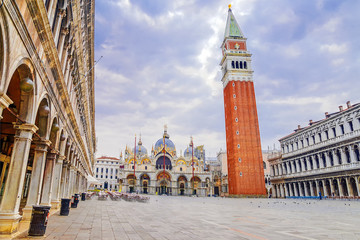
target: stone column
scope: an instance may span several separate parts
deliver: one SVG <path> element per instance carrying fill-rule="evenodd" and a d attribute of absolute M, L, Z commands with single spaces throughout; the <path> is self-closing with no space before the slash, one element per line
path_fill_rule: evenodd
<path fill-rule="evenodd" d="M 300 158 L 300 170 L 301 172 L 305 172 L 304 158 Z"/>
<path fill-rule="evenodd" d="M 348 162 L 347 163 L 347 158 L 345 152 L 345 150 L 346 149 L 342 148 L 340 150 L 342 162 L 342 164 L 347 164 Z"/>
<path fill-rule="evenodd" d="M 320 192 L 319 183 L 316 179 L 315 184 L 316 182 L 316 191 L 317 191 L 315 196 L 319 196 L 319 190 Z"/>
<path fill-rule="evenodd" d="M 60 31 L 60 36 L 58 48 L 58 54 L 60 62 L 61 64 L 62 62 L 64 46 L 65 39 L 67 34 L 69 34 L 69 28 L 67 27 L 62 27 Z"/>
<path fill-rule="evenodd" d="M 67 172 L 67 161 L 63 160 L 62 171 L 60 183 L 60 198 L 65 198 L 67 197 L 65 193 L 65 187 L 67 184 L 67 176 L 68 178 L 67 174 L 68 170 Z"/>
<path fill-rule="evenodd" d="M 325 168 L 322 157 L 321 158 L 321 154 L 316 154 L 318 159 L 319 159 L 319 164 L 320 168 Z"/>
<path fill-rule="evenodd" d="M 55 23 L 54 34 L 55 35 L 54 38 L 55 45 L 57 46 L 59 37 L 61 30 L 60 28 L 62 23 L 62 19 L 66 16 L 66 9 L 59 9 L 58 15 Z"/>
<path fill-rule="evenodd" d="M 331 164 L 329 156 L 329 152 L 324 152 L 324 153 L 326 159 L 326 163 L 327 167 L 331 167 Z"/>
<path fill-rule="evenodd" d="M 359 185 L 358 176 L 353 177 L 355 178 L 355 180 L 357 191 L 358 196 L 360 196 L 360 190 Z"/>
<path fill-rule="evenodd" d="M 55 166 L 54 170 L 53 185 L 53 189 L 51 197 L 51 204 L 52 208 L 57 209 L 60 207 L 60 195 L 61 181 L 63 166 L 63 162 L 65 158 L 65 156 L 64 155 L 60 155 L 57 160 Z"/>
<path fill-rule="evenodd" d="M 295 159 L 296 168 L 296 172 L 301 172 L 301 167 L 299 161 L 299 159 L 297 159 L 296 161 Z"/>
<path fill-rule="evenodd" d="M 355 145 L 351 146 L 349 146 L 349 150 L 350 160 L 351 158 L 350 162 L 352 163 L 356 163 L 357 162 L 355 152 Z"/>
<path fill-rule="evenodd" d="M 332 150 L 331 150 L 333 157 L 334 166 L 340 165 L 339 164 L 339 159 L 336 153 L 336 150 L 334 149 Z"/>
<path fill-rule="evenodd" d="M 342 197 L 344 196 L 342 185 L 338 178 L 337 179 L 336 178 L 339 190 L 339 196 Z"/>
<path fill-rule="evenodd" d="M 307 182 L 304 182 L 304 184 L 305 196 L 309 196 L 309 194 L 307 186 Z"/>
<path fill-rule="evenodd" d="M 70 199 L 71 197 L 72 196 L 74 192 L 73 191 L 73 187 L 75 175 L 75 170 L 74 166 L 71 165 L 70 167 L 69 176 L 68 191 L 67 197 L 68 196 Z"/>
<path fill-rule="evenodd" d="M 291 173 L 295 173 L 296 171 L 295 170 L 295 166 L 294 161 L 290 161 L 291 169 Z"/>
<path fill-rule="evenodd" d="M 302 198 L 304 195 L 304 191 L 301 186 L 302 186 L 301 182 L 298 182 L 298 184 L 300 195 Z"/>
<path fill-rule="evenodd" d="M 324 191 L 324 196 L 329 196 L 329 193 L 328 193 L 326 185 L 325 186 L 326 181 L 324 180 L 322 180 L 323 187 Z"/>
<path fill-rule="evenodd" d="M 346 177 L 345 180 L 346 184 L 345 184 L 347 188 L 348 197 L 349 196 L 354 196 L 352 190 L 351 192 L 350 181 L 349 177 Z"/>
<path fill-rule="evenodd" d="M 316 196 L 318 195 L 314 193 L 313 183 L 311 180 L 310 184 L 310 188 L 311 196 Z"/>
<path fill-rule="evenodd" d="M 8 106 L 14 102 L 5 94 L 0 94 L 0 120 L 2 119 L 2 115 L 3 109 L 8 108 L 6 107 L 10 107 Z"/>
<path fill-rule="evenodd" d="M 12 153 L 3 197 L 0 208 L 0 233 L 5 234 L 9 234 L 13 232 L 17 231 L 19 222 L 21 217 L 19 214 L 19 209 L 22 193 L 25 175 L 27 167 L 29 152 L 31 144 L 32 136 L 38 129 L 35 125 L 29 124 L 23 124 L 21 125 L 14 125 L 14 128 L 17 130 L 14 141 L 14 145 Z"/>
<path fill-rule="evenodd" d="M 335 197 L 335 194 L 333 182 L 334 179 L 331 179 L 329 180 L 330 184 L 330 188 L 331 192 L 330 195 L 333 196 L 333 192 Z"/>
<path fill-rule="evenodd" d="M 311 157 L 313 165 L 313 169 L 318 169 L 318 167 L 316 161 L 315 155 L 311 156 Z"/>
<path fill-rule="evenodd" d="M 289 196 L 289 191 L 288 184 L 285 183 L 284 185 L 285 187 L 285 197 L 289 197 L 290 195 Z"/>
<path fill-rule="evenodd" d="M 294 196 L 299 196 L 298 190 L 297 190 L 296 186 L 296 182 L 293 182 L 295 183 L 291 183 L 293 184 L 294 192 Z"/>
<path fill-rule="evenodd" d="M 55 162 L 59 154 L 52 150 L 48 153 L 45 167 L 44 176 L 44 181 L 43 185 L 41 201 L 41 205 L 50 206 L 51 206 L 51 199 L 53 183 L 54 172 L 54 168 Z"/>
<path fill-rule="evenodd" d="M 46 159 L 47 151 L 51 143 L 48 139 L 43 141 L 39 141 L 33 142 L 37 145 L 34 152 L 34 158 L 33 163 L 30 183 L 28 195 L 26 205 L 23 210 L 23 220 L 27 221 L 31 221 L 32 211 L 32 205 L 39 205 L 42 188 L 43 180 L 43 176 Z"/>
<path fill-rule="evenodd" d="M 311 167 L 310 161 L 309 157 L 305 157 L 305 160 L 307 164 L 307 168 L 308 172 L 310 170 L 312 170 Z"/>

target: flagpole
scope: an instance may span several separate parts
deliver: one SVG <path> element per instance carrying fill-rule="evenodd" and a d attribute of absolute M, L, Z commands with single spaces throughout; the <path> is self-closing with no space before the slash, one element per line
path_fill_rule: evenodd
<path fill-rule="evenodd" d="M 134 185 L 135 183 L 135 168 L 136 154 L 136 133 L 135 135 L 135 140 L 134 155 Z"/>
<path fill-rule="evenodd" d="M 165 174 L 165 151 L 166 153 L 165 146 L 165 134 L 163 137 L 163 148 L 164 146 L 163 150 L 164 156 L 163 154 L 163 159 L 164 167 L 163 165 L 164 168 L 163 173 Z M 165 177 L 165 175 L 163 176 Z"/>
<path fill-rule="evenodd" d="M 193 144 L 194 146 L 193 142 L 193 138 L 191 136 L 191 140 L 192 152 L 192 168 L 193 182 L 193 195 L 194 193 L 194 185 L 195 181 L 194 176 L 194 160 L 193 162 L 194 156 L 194 151 Z"/>

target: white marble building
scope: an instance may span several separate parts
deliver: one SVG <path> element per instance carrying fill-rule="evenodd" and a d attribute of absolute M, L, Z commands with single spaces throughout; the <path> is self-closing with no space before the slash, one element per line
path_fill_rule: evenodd
<path fill-rule="evenodd" d="M 311 120 L 309 126 L 301 128 L 300 125 L 294 132 L 279 140 L 282 148 L 282 154 L 269 160 L 271 167 L 271 179 L 273 196 L 277 197 L 300 196 L 298 197 L 317 196 L 348 197 L 359 198 L 360 158 L 359 150 L 360 138 L 360 104 L 351 105 L 351 103 L 347 101 L 347 108 L 339 107 L 339 111 L 331 114 L 325 112 L 325 118 L 316 122 Z"/>
<path fill-rule="evenodd" d="M 112 157 L 103 156 L 101 157 L 96 159 L 96 162 L 94 168 L 94 174 L 99 183 L 95 185 L 95 188 L 100 189 L 106 189 L 111 191 L 113 190 L 118 191 L 119 189 L 119 183 L 118 179 L 120 167 L 120 159 Z"/>

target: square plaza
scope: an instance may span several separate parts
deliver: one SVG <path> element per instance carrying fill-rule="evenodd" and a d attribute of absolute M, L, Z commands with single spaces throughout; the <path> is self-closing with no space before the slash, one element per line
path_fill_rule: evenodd
<path fill-rule="evenodd" d="M 360 202 L 356 201 L 324 200 L 261 199 L 247 198 L 213 198 L 191 197 L 152 196 L 148 203 L 117 201 L 99 201 L 96 196 L 91 200 L 79 203 L 78 208 L 71 208 L 69 216 L 60 216 L 57 212 L 49 218 L 46 234 L 42 239 L 258 239 L 262 240 L 269 239 L 360 239 L 360 231 L 358 227 L 360 223 Z M 27 239 L 28 237 L 24 235 L 18 239 Z"/>

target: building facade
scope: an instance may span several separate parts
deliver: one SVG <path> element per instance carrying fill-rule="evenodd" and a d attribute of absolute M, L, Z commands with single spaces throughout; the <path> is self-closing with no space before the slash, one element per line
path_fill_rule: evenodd
<path fill-rule="evenodd" d="M 96 159 L 96 162 L 94 166 L 94 174 L 99 183 L 95 184 L 95 188 L 100 189 L 102 189 L 112 191 L 118 191 L 119 189 L 119 181 L 120 163 L 120 159 L 112 157 L 103 156 L 101 157 Z"/>
<path fill-rule="evenodd" d="M 359 152 L 360 142 L 360 104 L 351 105 L 351 103 L 347 101 L 347 108 L 339 107 L 339 111 L 331 114 L 325 112 L 325 118 L 319 121 L 314 121 L 310 120 L 309 126 L 301 128 L 300 126 L 291 134 L 279 140 L 282 148 L 282 154 L 268 160 L 271 166 L 271 180 L 273 191 L 273 196 L 278 197 L 301 196 L 319 196 L 346 197 L 359 197 L 360 166 L 360 156 Z"/>
<path fill-rule="evenodd" d="M 229 8 L 225 32 L 224 40 L 221 47 L 223 56 L 221 61 L 224 102 L 225 116 L 226 137 L 228 172 L 228 177 L 229 195 L 265 195 L 263 165 L 258 121 L 251 62 L 251 54 L 247 49 L 246 40 L 232 12 L 231 8 Z"/>
<path fill-rule="evenodd" d="M 1 0 L 0 11 L 0 173 L 0 234 L 16 234 L 20 221 L 25 222 L 30 220 L 33 205 L 47 205 L 58 209 L 61 197 L 70 197 L 73 193 L 87 190 L 87 176 L 92 174 L 92 169 L 96 147 L 94 121 L 94 0 L 69 1 L 63 0 L 37 0 L 17 1 Z"/>
<path fill-rule="evenodd" d="M 127 147 L 126 148 L 123 161 L 123 166 L 120 172 L 120 188 L 125 192 L 137 192 L 145 194 L 187 195 L 195 194 L 199 196 L 207 196 L 212 194 L 212 176 L 210 172 L 205 170 L 205 149 L 201 146 L 194 147 L 192 140 L 184 152 L 184 156 L 177 157 L 175 144 L 171 140 L 165 127 L 163 137 L 157 141 L 149 154 L 140 139 L 136 147 L 132 149 Z"/>

